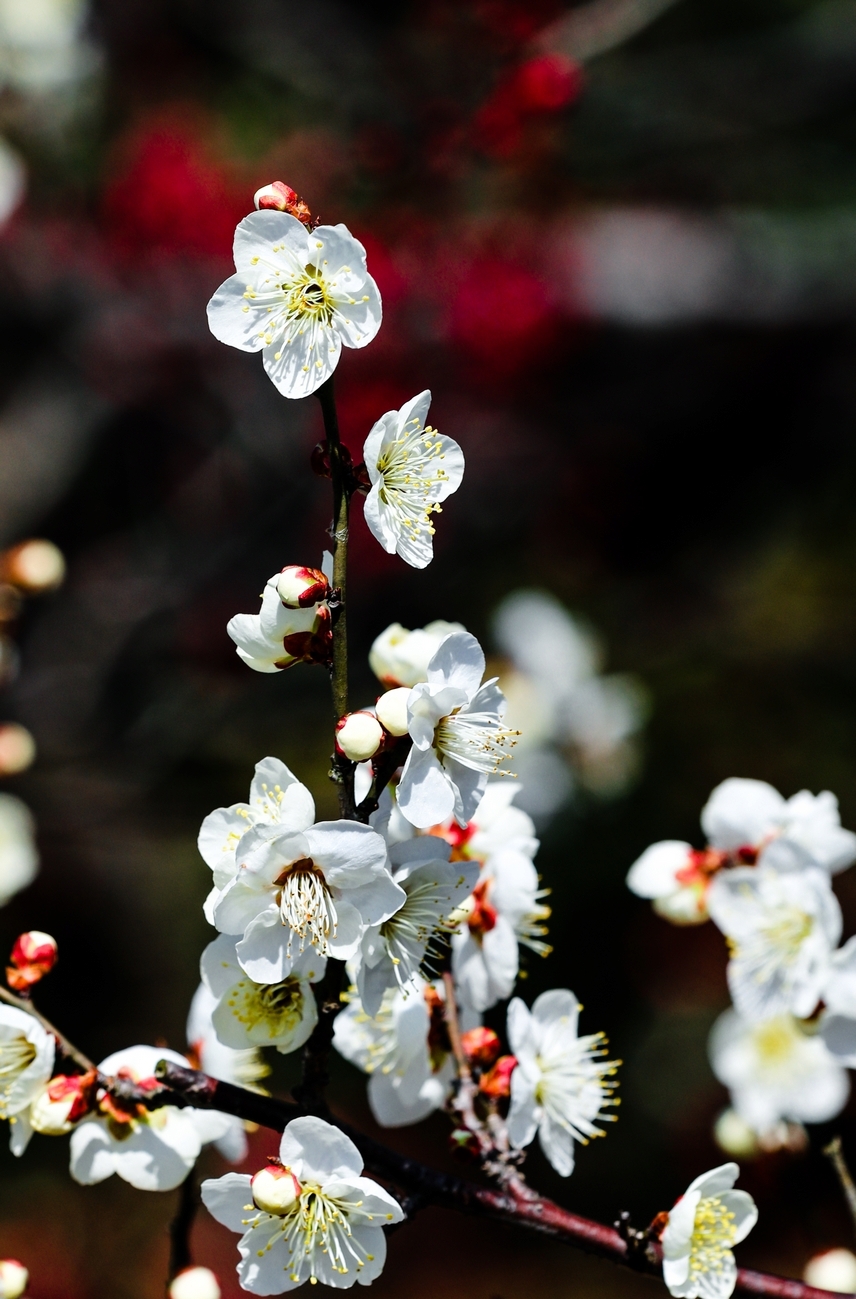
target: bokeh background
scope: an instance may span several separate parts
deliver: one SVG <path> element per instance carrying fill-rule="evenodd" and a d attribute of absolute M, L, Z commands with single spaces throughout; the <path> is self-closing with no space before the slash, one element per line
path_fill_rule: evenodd
<path fill-rule="evenodd" d="M 220 346 L 206 331 L 205 302 L 230 269 L 231 234 L 259 184 L 285 179 L 326 222 L 345 221 L 364 242 L 385 301 L 385 326 L 369 350 L 344 354 L 337 376 L 344 436 L 356 454 L 373 420 L 428 385 L 434 423 L 464 446 L 468 474 L 441 517 L 434 563 L 420 574 L 385 555 L 355 519 L 350 614 L 355 702 L 374 698 L 367 648 L 386 624 L 456 618 L 487 642 L 497 602 L 522 586 L 548 590 L 602 635 L 606 670 L 633 675 L 649 702 L 634 778 L 612 789 L 577 787 L 544 828 L 539 868 L 553 892 L 552 959 L 530 958 L 523 994 L 569 985 L 584 1004 L 584 1029 L 605 1029 L 623 1061 L 621 1119 L 563 1183 L 533 1151 L 532 1179 L 572 1209 L 610 1221 L 625 1207 L 642 1226 L 720 1156 L 710 1126 L 727 1099 L 706 1064 L 706 1032 L 727 1001 L 724 944 L 716 930 L 671 928 L 623 886 L 628 865 L 656 838 L 699 839 L 698 814 L 713 785 L 733 774 L 839 794 L 845 826 L 856 822 L 856 1 L 844 0 L 612 0 L 412 0 L 408 3 L 199 0 L 0 0 L 0 546 L 37 534 L 58 544 L 69 564 L 63 587 L 26 605 L 14 631 L 20 670 L 6 674 L 0 711 L 36 736 L 36 764 L 3 784 L 33 808 L 42 863 L 39 879 L 0 912 L 0 952 L 26 927 L 56 935 L 62 961 L 39 995 L 44 1008 L 94 1059 L 139 1040 L 184 1047 L 184 1021 L 208 931 L 200 909 L 210 881 L 194 840 L 206 812 L 245 797 L 254 762 L 269 752 L 287 761 L 330 813 L 328 692 L 321 668 L 261 677 L 240 665 L 224 627 L 233 612 L 254 610 L 264 580 L 286 562 L 316 563 L 329 517 L 328 484 L 310 474 L 309 453 L 321 434 L 317 402 L 280 399 L 255 358 Z M 139 1194 L 117 1180 L 85 1189 L 68 1180 L 66 1142 L 37 1137 L 20 1163 L 0 1148 L 0 1252 L 28 1263 L 33 1299 L 144 1299 L 162 1294 L 174 1195 Z M 432 1210 L 394 1237 L 377 1296 L 447 1294 L 475 1299 L 654 1294 L 653 1283 L 556 1245 Z M 812 1135 L 807 1153 L 766 1155 L 743 1169 L 762 1216 L 740 1260 L 796 1276 L 818 1248 L 855 1243 L 822 1143 L 836 1130 L 856 1158 L 856 1123 L 851 1112 Z M 200 1217 L 194 1243 L 233 1299 L 234 1236 Z M 394 1144 L 451 1168 L 444 1117 L 392 1135 Z M 371 1130 L 362 1075 L 338 1060 L 331 1094 L 339 1110 Z M 849 934 L 856 928 L 854 873 L 836 880 Z M 298 1064 L 278 1060 L 273 1085 L 287 1090 Z M 257 1134 L 253 1161 L 274 1149 L 272 1136 Z"/>

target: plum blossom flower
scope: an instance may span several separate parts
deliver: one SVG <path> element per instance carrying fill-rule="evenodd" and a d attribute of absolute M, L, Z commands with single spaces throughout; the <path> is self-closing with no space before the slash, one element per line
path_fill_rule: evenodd
<path fill-rule="evenodd" d="M 428 665 L 439 647 L 448 636 L 456 632 L 465 632 L 465 628 L 459 623 L 436 620 L 424 628 L 410 631 L 398 623 L 392 624 L 374 640 L 369 655 L 369 662 L 373 672 L 384 685 L 391 688 L 404 686 L 411 687 L 427 680 Z"/>
<path fill-rule="evenodd" d="M 727 973 L 729 988 L 737 1010 L 747 1019 L 759 1022 L 787 1012 L 802 1018 L 812 1014 L 828 979 L 831 955 L 842 929 L 841 909 L 831 889 L 828 873 L 816 867 L 784 874 L 758 867 L 733 869 L 716 874 L 708 892 L 708 906 L 713 921 L 728 939 L 731 953 Z"/>
<path fill-rule="evenodd" d="M 820 1036 L 807 1033 L 791 1015 L 785 1014 L 760 1022 L 747 1021 L 730 1008 L 714 1023 L 709 1042 L 709 1053 L 714 1075 L 730 1090 L 732 1107 L 743 1121 L 761 1138 L 782 1122 L 824 1122 L 838 1114 L 846 1102 L 849 1092 L 849 1082 L 846 1071 L 830 1054 Z"/>
<path fill-rule="evenodd" d="M 707 906 L 707 893 L 714 872 L 722 866 L 722 854 L 715 851 L 696 850 L 688 842 L 667 840 L 650 845 L 631 867 L 627 877 L 627 886 L 638 896 L 651 899 L 655 912 L 676 924 L 688 925 L 706 922 L 709 917 Z"/>
<path fill-rule="evenodd" d="M 449 862 L 450 846 L 432 835 L 393 845 L 390 849 L 395 881 L 405 891 L 405 900 L 399 910 L 379 925 L 370 927 L 362 937 L 356 982 L 362 1004 L 369 1015 L 378 1015 L 386 989 L 400 988 L 406 995 L 414 979 L 436 953 L 438 941 L 447 936 L 453 927 L 449 920 L 471 892 L 478 876 L 478 864 L 469 862 Z"/>
<path fill-rule="evenodd" d="M 83 1185 L 96 1184 L 115 1174 L 139 1190 L 168 1191 L 179 1185 L 193 1166 L 203 1145 L 224 1137 L 230 1126 L 228 1116 L 209 1111 L 167 1106 L 149 1111 L 139 1104 L 122 1102 L 103 1091 L 98 1098 L 96 1110 L 80 1122 L 70 1137 L 70 1176 Z M 166 1048 L 136 1046 L 114 1053 L 100 1063 L 99 1073 L 129 1079 L 144 1088 L 155 1085 L 154 1070 L 160 1059 L 187 1066 L 186 1058 Z"/>
<path fill-rule="evenodd" d="M 188 1016 L 186 1031 L 190 1060 L 208 1075 L 223 1081 L 254 1089 L 270 1071 L 255 1047 L 246 1045 L 236 1048 L 224 1044 L 217 1035 L 213 1022 L 213 1016 L 219 1001 L 205 984 L 201 983 L 193 997 Z M 248 1152 L 245 1124 L 236 1117 L 223 1115 L 229 1125 L 224 1135 L 216 1140 L 215 1145 L 221 1155 L 232 1163 L 240 1163 Z"/>
<path fill-rule="evenodd" d="M 787 800 L 767 782 L 730 777 L 714 789 L 702 813 L 702 825 L 711 847 L 732 855 L 749 847 L 758 865 L 784 872 L 817 866 L 835 875 L 856 860 L 856 834 L 841 827 L 837 798 L 829 791 L 814 795 L 804 789 Z"/>
<path fill-rule="evenodd" d="M 544 1155 L 562 1176 L 570 1176 L 574 1166 L 574 1140 L 586 1144 L 591 1137 L 606 1135 L 595 1124 L 599 1121 L 614 1121 L 616 1116 L 602 1111 L 617 1105 L 612 1080 L 620 1061 L 604 1061 L 606 1039 L 602 1033 L 578 1037 L 578 1004 L 572 992 L 558 988 L 539 995 L 530 1011 L 518 997 L 511 1001 L 508 1008 L 507 1030 L 510 1047 L 518 1063 L 511 1076 L 511 1102 L 508 1119 L 508 1135 L 513 1146 L 521 1149 L 530 1144 L 537 1132 Z"/>
<path fill-rule="evenodd" d="M 751 1196 L 745 1192 L 732 1190 L 740 1170 L 735 1163 L 727 1163 L 696 1178 L 670 1211 L 662 1237 L 664 1281 L 671 1294 L 677 1299 L 728 1299 L 736 1286 L 737 1272 L 732 1247 L 744 1239 L 757 1221 L 757 1209 Z"/>
<path fill-rule="evenodd" d="M 460 447 L 453 439 L 441 435 L 425 423 L 432 395 L 426 390 L 406 403 L 400 410 L 388 412 L 375 423 L 364 445 L 364 460 L 372 486 L 365 502 L 364 512 L 368 527 L 387 553 L 397 553 L 410 565 L 419 569 L 425 568 L 433 557 L 433 527 L 430 514 L 440 512 L 440 503 L 457 490 L 463 478 L 464 458 Z"/>
<path fill-rule="evenodd" d="M 34 839 L 34 820 L 27 806 L 17 796 L 0 791 L 0 906 L 4 905 L 11 897 L 32 882 L 37 873 L 39 860 Z"/>
<path fill-rule="evenodd" d="M 413 744 L 404 767 L 397 793 L 398 805 L 405 818 L 420 828 L 428 828 L 453 816 L 461 826 L 470 822 L 486 789 L 488 775 L 500 773 L 511 754 L 517 735 L 502 724 L 505 700 L 494 678 L 481 685 L 485 664 L 484 655 L 476 639 L 466 632 L 452 634 L 443 641 L 428 664 L 427 681 L 413 687 L 408 702 L 409 731 Z"/>
<path fill-rule="evenodd" d="M 327 959 L 309 946 L 294 963 L 288 977 L 280 983 L 258 984 L 249 978 L 238 963 L 235 938 L 221 934 L 203 952 L 200 965 L 203 982 L 212 999 L 211 1023 L 219 1043 L 235 1052 L 245 1052 L 253 1048 L 274 1046 L 283 1054 L 296 1050 L 305 1043 L 317 1023 L 317 1008 L 311 985 L 323 977 Z"/>
<path fill-rule="evenodd" d="M 355 1145 L 339 1129 L 319 1118 L 310 1115 L 293 1120 L 285 1129 L 279 1149 L 280 1166 L 264 1170 L 255 1177 L 233 1173 L 203 1182 L 201 1196 L 212 1217 L 230 1230 L 240 1233 L 238 1274 L 241 1288 L 263 1296 L 291 1291 L 308 1280 L 339 1288 L 349 1288 L 356 1282 L 367 1286 L 381 1274 L 387 1253 L 383 1226 L 401 1221 L 405 1215 L 396 1200 L 376 1182 L 362 1175 L 363 1161 Z"/>
<path fill-rule="evenodd" d="M 238 869 L 236 853 L 242 839 L 254 826 L 267 825 L 298 832 L 308 829 L 315 821 L 315 804 L 310 792 L 279 759 L 267 757 L 256 765 L 248 802 L 217 809 L 204 819 L 198 838 L 199 852 L 212 871 L 214 887 L 205 904 L 206 918 L 213 924 L 213 908 L 222 890 L 234 877 Z"/>
<path fill-rule="evenodd" d="M 278 984 L 288 978 L 300 956 L 310 947 L 319 955 L 347 959 L 354 955 L 366 928 L 388 919 L 405 902 L 404 890 L 393 881 L 384 840 L 370 827 L 351 821 L 320 822 L 302 831 L 276 826 L 257 825 L 240 841 L 239 870 L 219 895 L 211 913 L 220 932 L 242 937 L 236 948 L 239 966 L 257 983 Z"/>
<path fill-rule="evenodd" d="M 367 270 L 365 249 L 342 224 L 309 230 L 294 216 L 277 210 L 260 210 L 245 217 L 236 228 L 233 248 L 236 273 L 217 289 L 207 307 L 210 331 L 222 342 L 248 352 L 263 351 L 263 364 L 269 378 L 284 396 L 296 399 L 311 394 L 334 373 L 343 346 L 360 349 L 372 341 L 381 325 L 381 301 L 377 286 Z"/>
<path fill-rule="evenodd" d="M 33 1131 L 29 1118 L 29 1108 L 44 1089 L 53 1071 L 55 1056 L 55 1040 L 32 1015 L 13 1007 L 0 1003 L 0 1119 L 8 1119 L 10 1123 L 10 1146 L 14 1154 L 20 1156 L 26 1148 Z"/>
<path fill-rule="evenodd" d="M 271 673 L 288 668 L 299 662 L 324 663 L 329 661 L 332 643 L 332 627 L 329 606 L 323 601 L 305 608 L 294 608 L 284 603 L 278 589 L 280 574 L 275 574 L 264 586 L 260 614 L 236 614 L 227 625 L 227 633 L 236 644 L 238 657 L 258 672 Z"/>
<path fill-rule="evenodd" d="M 375 1119 L 381 1126 L 394 1127 L 418 1122 L 446 1102 L 455 1070 L 443 1014 L 443 986 L 427 983 L 416 974 L 407 987 L 386 990 L 378 1015 L 371 1017 L 355 995 L 334 1022 L 334 1045 L 341 1055 L 369 1075 L 368 1100 Z"/>

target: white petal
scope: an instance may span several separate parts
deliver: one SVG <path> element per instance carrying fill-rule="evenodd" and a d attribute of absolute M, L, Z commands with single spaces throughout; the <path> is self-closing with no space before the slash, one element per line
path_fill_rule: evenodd
<path fill-rule="evenodd" d="M 678 888 L 676 873 L 688 865 L 691 844 L 681 841 L 662 841 L 649 846 L 631 867 L 627 877 L 627 885 L 636 895 L 645 898 L 658 898 L 668 896 Z"/>
<path fill-rule="evenodd" d="M 468 632 L 454 633 L 446 638 L 432 657 L 427 670 L 427 682 L 452 686 L 463 690 L 470 699 L 479 688 L 485 669 L 484 654 L 476 638 Z"/>
<path fill-rule="evenodd" d="M 426 828 L 446 821 L 453 813 L 455 801 L 454 790 L 433 749 L 423 751 L 413 748 L 408 756 L 397 791 L 399 808 L 408 821 L 419 828 Z"/>
<path fill-rule="evenodd" d="M 207 314 L 209 327 L 215 338 L 228 345 L 250 352 L 260 351 L 264 344 L 259 334 L 260 316 L 258 310 L 253 308 L 245 296 L 248 285 L 247 277 L 241 273 L 232 276 L 218 288 L 208 303 Z"/>
<path fill-rule="evenodd" d="M 347 1179 L 361 1174 L 363 1167 L 362 1157 L 353 1142 L 335 1126 L 315 1116 L 304 1116 L 291 1121 L 284 1131 L 280 1147 L 280 1158 L 284 1165 L 292 1169 L 300 1181 L 313 1181 L 323 1185 L 328 1179 Z"/>
<path fill-rule="evenodd" d="M 222 1177 L 203 1181 L 201 1187 L 201 1197 L 204 1204 L 216 1221 L 233 1231 L 242 1234 L 246 1228 L 243 1220 L 247 1217 L 247 1205 L 252 1204 L 251 1179 L 249 1175 L 234 1173 L 228 1173 Z"/>
<path fill-rule="evenodd" d="M 762 781 L 739 778 L 728 778 L 714 789 L 702 813 L 701 823 L 711 845 L 720 850 L 732 851 L 744 845 L 758 845 L 764 837 L 774 829 L 776 821 L 786 807 L 784 798 L 770 785 Z"/>

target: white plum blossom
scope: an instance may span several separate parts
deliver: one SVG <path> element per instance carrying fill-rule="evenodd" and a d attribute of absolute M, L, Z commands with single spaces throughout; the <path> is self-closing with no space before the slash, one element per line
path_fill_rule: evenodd
<path fill-rule="evenodd" d="M 203 1072 L 216 1079 L 241 1086 L 254 1088 L 270 1071 L 255 1047 L 233 1048 L 221 1042 L 215 1030 L 212 1018 L 219 1002 L 207 986 L 202 982 L 193 997 L 189 1011 L 186 1032 L 190 1058 Z M 236 1117 L 225 1116 L 229 1125 L 224 1135 L 216 1140 L 215 1145 L 222 1156 L 233 1163 L 242 1162 L 248 1148 L 244 1123 Z"/>
<path fill-rule="evenodd" d="M 780 875 L 775 870 L 755 867 L 721 871 L 713 878 L 708 895 L 708 907 L 713 921 L 729 940 L 728 985 L 737 1010 L 747 1019 L 761 1021 L 789 1011 L 801 1019 L 813 1013 L 828 979 L 831 954 L 841 934 L 842 920 L 840 907 L 830 885 L 829 873 L 816 867 Z"/>
<path fill-rule="evenodd" d="M 736 1163 L 727 1163 L 696 1178 L 668 1214 L 668 1221 L 661 1238 L 663 1251 L 663 1274 L 665 1283 L 674 1299 L 728 1299 L 736 1286 L 737 1270 L 732 1248 L 746 1237 L 757 1220 L 757 1209 L 751 1196 L 746 1192 L 732 1190 L 740 1171 Z"/>
<path fill-rule="evenodd" d="M 419 569 L 426 567 L 433 557 L 433 525 L 429 516 L 440 511 L 440 503 L 457 490 L 463 478 L 464 458 L 459 444 L 425 424 L 432 395 L 426 390 L 406 403 L 400 410 L 388 412 L 375 423 L 364 445 L 364 461 L 372 485 L 365 502 L 364 512 L 368 527 L 387 553 L 397 553 L 410 565 Z"/>
<path fill-rule="evenodd" d="M 334 373 L 343 346 L 360 349 L 370 343 L 380 329 L 382 310 L 378 288 L 367 270 L 365 250 L 344 225 L 316 227 L 312 232 L 290 213 L 263 209 L 246 216 L 236 228 L 233 248 L 236 273 L 217 289 L 208 306 L 209 328 L 219 341 L 248 352 L 263 351 L 264 368 L 277 389 L 288 398 L 302 398 L 314 392 Z"/>
<path fill-rule="evenodd" d="M 375 1119 L 381 1126 L 394 1127 L 418 1122 L 445 1103 L 456 1071 L 443 1016 L 443 988 L 415 976 L 408 987 L 387 990 L 379 1012 L 374 1018 L 367 1014 L 358 997 L 354 996 L 334 1021 L 334 1045 L 341 1055 L 369 1075 L 368 1100 Z"/>
<path fill-rule="evenodd" d="M 237 873 L 236 851 L 244 835 L 255 826 L 275 826 L 295 832 L 303 831 L 313 825 L 315 818 L 315 804 L 310 792 L 279 759 L 267 757 L 256 765 L 248 802 L 217 809 L 206 817 L 202 824 L 198 838 L 199 853 L 213 872 L 213 888 L 205 905 L 206 918 L 213 924 L 213 908 L 221 892 Z"/>
<path fill-rule="evenodd" d="M 4 905 L 13 895 L 30 884 L 35 877 L 38 869 L 39 859 L 34 840 L 34 820 L 27 806 L 17 796 L 0 791 L 0 906 Z"/>
<path fill-rule="evenodd" d="M 283 1054 L 299 1049 L 307 1040 L 318 1021 L 316 1001 L 310 985 L 322 978 L 326 968 L 326 959 L 310 946 L 294 962 L 290 973 L 281 983 L 257 984 L 246 974 L 238 963 L 235 938 L 221 933 L 203 952 L 200 965 L 203 982 L 212 999 L 211 1022 L 218 1041 L 234 1052 L 246 1052 L 252 1048 L 274 1046 Z"/>
<path fill-rule="evenodd" d="M 262 602 L 259 614 L 236 614 L 227 625 L 228 636 L 235 642 L 237 655 L 254 670 L 265 673 L 281 671 L 299 662 L 328 662 L 332 641 L 331 618 L 328 605 L 323 601 L 305 608 L 294 608 L 284 603 L 278 591 L 279 572 L 267 581 L 261 597 Z"/>
<path fill-rule="evenodd" d="M 598 1121 L 614 1121 L 616 1116 L 602 1112 L 618 1103 L 613 1097 L 613 1080 L 619 1061 L 604 1061 L 606 1039 L 602 1033 L 578 1037 L 579 1003 L 570 991 L 558 988 L 539 995 L 530 1011 L 518 997 L 509 1002 L 507 1023 L 508 1041 L 517 1063 L 511 1075 L 511 1100 L 508 1118 L 508 1135 L 513 1146 L 521 1149 L 530 1144 L 537 1132 L 543 1153 L 561 1176 L 570 1176 L 574 1166 L 574 1141 L 586 1144 L 590 1138 L 605 1135 L 596 1125 Z"/>
<path fill-rule="evenodd" d="M 355 821 L 320 822 L 301 832 L 280 826 L 256 825 L 241 841 L 238 872 L 221 892 L 211 912 L 220 932 L 241 937 L 236 951 L 240 967 L 257 983 L 278 984 L 285 980 L 304 951 L 312 947 L 318 955 L 347 959 L 354 955 L 366 928 L 388 919 L 405 901 L 404 891 L 393 881 L 384 841 L 373 829 Z"/>
<path fill-rule="evenodd" d="M 532 819 L 524 810 L 513 805 L 514 801 L 523 791 L 518 783 L 495 781 L 489 783 L 479 805 L 464 832 L 457 837 L 458 850 L 464 855 L 484 862 L 498 850 L 513 850 L 531 859 L 535 857 L 540 846 Z"/>
<path fill-rule="evenodd" d="M 832 874 L 840 872 L 856 860 L 856 834 L 841 827 L 837 798 L 827 790 L 815 796 L 804 789 L 787 800 L 773 787 L 762 781 L 730 777 L 714 789 L 702 813 L 702 826 L 712 847 L 727 853 L 735 853 L 745 846 L 757 852 L 757 864 L 783 872 L 817 866 Z"/>
<path fill-rule="evenodd" d="M 183 1181 L 194 1164 L 204 1144 L 220 1140 L 230 1129 L 230 1117 L 211 1111 L 167 1106 L 148 1111 L 142 1104 L 120 1101 L 105 1092 L 100 1092 L 95 1112 L 82 1119 L 70 1137 L 70 1170 L 72 1178 L 84 1185 L 96 1184 L 115 1174 L 137 1189 L 153 1191 L 172 1190 Z M 106 1076 L 124 1078 L 145 1088 L 154 1085 L 154 1069 L 161 1059 L 187 1067 L 186 1058 L 168 1049 L 139 1045 L 116 1052 L 101 1062 L 98 1071 Z"/>
<path fill-rule="evenodd" d="M 386 989 L 407 989 L 436 953 L 437 945 L 451 930 L 450 918 L 469 896 L 478 876 L 478 864 L 464 861 L 449 862 L 450 847 L 446 842 L 433 836 L 425 836 L 394 845 L 389 849 L 395 879 L 406 895 L 401 908 L 379 925 L 370 927 L 362 937 L 356 982 L 362 1004 L 369 1015 L 378 1015 Z"/>
<path fill-rule="evenodd" d="M 356 1147 L 343 1132 L 318 1117 L 308 1116 L 295 1119 L 285 1129 L 278 1152 L 282 1168 L 265 1169 L 254 1177 L 233 1173 L 203 1182 L 201 1192 L 204 1204 L 218 1222 L 240 1235 L 238 1275 L 241 1287 L 253 1294 L 268 1295 L 290 1291 L 308 1280 L 339 1288 L 349 1288 L 356 1282 L 367 1286 L 381 1274 L 387 1253 L 383 1226 L 402 1221 L 404 1214 L 396 1200 L 376 1182 L 362 1175 L 363 1161 Z"/>
<path fill-rule="evenodd" d="M 414 686 L 408 700 L 409 731 L 413 744 L 404 767 L 397 793 L 398 805 L 405 818 L 418 828 L 427 828 L 453 817 L 461 826 L 466 825 L 474 815 L 486 788 L 488 775 L 499 773 L 511 754 L 517 735 L 502 724 L 505 700 L 494 678 L 481 685 L 485 664 L 484 655 L 475 637 L 466 632 L 449 635 L 434 654 L 427 668 L 427 681 Z"/>
<path fill-rule="evenodd" d="M 541 902 L 546 890 L 540 889 L 538 876 L 531 858 L 511 847 L 497 849 L 487 858 L 472 896 L 461 908 L 462 923 L 452 938 L 452 968 L 462 1003 L 481 1013 L 511 995 L 519 970 L 519 945 L 523 944 L 543 956 L 553 950 L 543 940 L 546 930 L 543 922 L 550 916 L 550 908 Z"/>
<path fill-rule="evenodd" d="M 408 630 L 398 623 L 392 624 L 374 640 L 369 655 L 369 662 L 373 672 L 384 685 L 391 688 L 404 686 L 411 687 L 427 680 L 428 665 L 439 647 L 448 636 L 456 632 L 465 632 L 465 628 L 459 623 L 436 620 L 422 629 Z"/>
<path fill-rule="evenodd" d="M 820 1036 L 807 1031 L 788 1013 L 760 1022 L 747 1021 L 730 1008 L 718 1018 L 711 1031 L 709 1053 L 714 1075 L 730 1090 L 732 1107 L 743 1121 L 761 1138 L 781 1122 L 812 1123 L 824 1122 L 838 1114 L 846 1103 L 849 1093 L 849 1081 L 846 1071 L 830 1054 Z"/>
<path fill-rule="evenodd" d="M 52 1075 L 55 1058 L 55 1040 L 36 1019 L 25 1011 L 0 1003 L 0 1119 L 8 1119 L 10 1123 L 10 1146 L 14 1154 L 20 1156 L 24 1152 L 32 1134 L 29 1112 L 31 1104 L 36 1101 Z"/>
<path fill-rule="evenodd" d="M 719 854 L 695 850 L 688 842 L 667 840 L 650 845 L 631 867 L 626 882 L 631 891 L 641 897 L 651 899 L 656 912 L 674 923 L 687 925 L 701 923 L 708 919 L 707 894 L 713 872 L 721 865 Z"/>

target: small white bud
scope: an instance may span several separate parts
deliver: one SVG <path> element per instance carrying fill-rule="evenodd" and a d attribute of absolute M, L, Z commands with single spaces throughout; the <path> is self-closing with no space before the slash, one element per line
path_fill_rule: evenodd
<path fill-rule="evenodd" d="M 272 1164 L 255 1174 L 251 1182 L 251 1189 L 254 1202 L 259 1209 L 272 1215 L 282 1216 L 290 1210 L 298 1198 L 301 1192 L 300 1184 L 290 1170 Z"/>
<path fill-rule="evenodd" d="M 834 1248 L 814 1256 L 807 1264 L 803 1276 L 805 1283 L 811 1286 L 832 1291 L 851 1294 L 856 1292 L 856 1256 L 846 1248 Z"/>
<path fill-rule="evenodd" d="M 0 725 L 0 775 L 6 776 L 18 774 L 31 766 L 36 756 L 36 745 L 32 734 L 20 724 L 10 722 Z"/>
<path fill-rule="evenodd" d="M 0 559 L 0 573 L 4 579 L 30 593 L 34 594 L 54 589 L 62 583 L 66 569 L 65 561 L 61 552 L 52 542 L 41 539 L 32 539 L 19 544 L 3 553 Z"/>
<path fill-rule="evenodd" d="M 407 701 L 411 692 L 409 688 L 405 686 L 389 690 L 378 699 L 376 707 L 377 717 L 386 730 L 393 736 L 404 736 L 408 730 Z"/>
<path fill-rule="evenodd" d="M 208 1268 L 200 1266 L 193 1266 L 184 1269 L 176 1275 L 169 1287 L 168 1293 L 169 1299 L 220 1299 L 221 1292 L 216 1275 Z"/>
<path fill-rule="evenodd" d="M 282 570 L 277 580 L 277 591 L 284 605 L 291 608 L 308 608 L 326 598 L 329 593 L 329 586 L 326 576 L 318 569 L 295 565 L 289 565 Z"/>
<path fill-rule="evenodd" d="M 28 1270 L 18 1261 L 13 1259 L 2 1259 L 0 1263 L 0 1299 L 20 1299 L 26 1290 L 29 1278 Z"/>
<path fill-rule="evenodd" d="M 336 745 L 346 757 L 355 762 L 363 762 L 374 756 L 383 743 L 384 734 L 382 726 L 375 716 L 369 712 L 360 711 L 344 715 L 337 725 L 336 734 Z"/>
<path fill-rule="evenodd" d="M 714 1138 L 724 1153 L 743 1158 L 750 1158 L 758 1154 L 758 1141 L 755 1131 L 731 1108 L 723 1111 L 716 1120 L 714 1127 Z"/>

